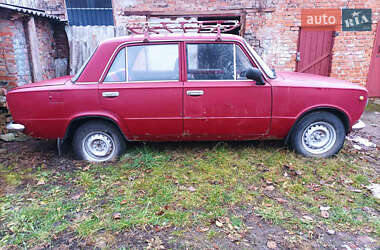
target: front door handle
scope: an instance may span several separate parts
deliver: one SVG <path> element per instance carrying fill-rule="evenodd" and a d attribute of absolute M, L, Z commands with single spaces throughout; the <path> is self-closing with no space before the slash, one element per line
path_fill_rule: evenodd
<path fill-rule="evenodd" d="M 117 97 L 119 96 L 119 92 L 102 92 L 102 96 L 108 98 L 112 98 Z"/>
<path fill-rule="evenodd" d="M 190 90 L 185 93 L 189 96 L 200 96 L 204 94 L 204 91 L 202 90 Z"/>

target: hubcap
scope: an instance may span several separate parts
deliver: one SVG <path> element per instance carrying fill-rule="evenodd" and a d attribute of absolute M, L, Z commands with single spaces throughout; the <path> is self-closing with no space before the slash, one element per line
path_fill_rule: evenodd
<path fill-rule="evenodd" d="M 304 131 L 302 137 L 302 143 L 305 149 L 309 152 L 313 154 L 322 154 L 328 151 L 332 148 L 336 141 L 336 132 L 334 128 L 331 124 L 324 122 L 316 122 L 309 125 Z"/>
<path fill-rule="evenodd" d="M 92 132 L 86 136 L 83 142 L 83 145 L 84 151 L 91 160 L 96 161 L 105 161 L 111 158 L 114 150 L 114 142 L 113 138 L 109 135 L 103 132 Z"/>

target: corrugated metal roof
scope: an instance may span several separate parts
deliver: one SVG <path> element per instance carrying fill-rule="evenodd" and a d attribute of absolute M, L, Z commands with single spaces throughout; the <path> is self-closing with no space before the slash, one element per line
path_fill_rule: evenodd
<path fill-rule="evenodd" d="M 42 17 L 55 20 L 56 21 L 64 21 L 59 18 L 59 17 L 47 14 L 46 13 L 44 10 L 41 10 L 29 8 L 13 5 L 8 4 L 0 3 L 0 8 L 11 10 L 22 13 L 30 15 Z"/>

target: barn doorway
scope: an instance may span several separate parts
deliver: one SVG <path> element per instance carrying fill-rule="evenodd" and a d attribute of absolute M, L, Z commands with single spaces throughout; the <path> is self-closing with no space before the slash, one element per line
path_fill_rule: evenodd
<path fill-rule="evenodd" d="M 296 72 L 308 73 L 326 76 L 329 76 L 331 71 L 331 63 L 333 43 L 334 39 L 334 31 L 317 31 L 301 29 L 300 32 L 298 44 L 298 50 L 296 58 Z"/>
<path fill-rule="evenodd" d="M 370 66 L 368 74 L 367 82 L 366 86 L 368 90 L 370 98 L 371 97 L 380 97 L 380 20 L 377 25 L 376 35 L 373 48 Z"/>

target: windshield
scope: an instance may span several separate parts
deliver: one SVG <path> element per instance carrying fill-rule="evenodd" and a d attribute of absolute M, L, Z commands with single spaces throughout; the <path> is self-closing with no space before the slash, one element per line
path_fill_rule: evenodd
<path fill-rule="evenodd" d="M 245 41 L 246 46 L 248 47 L 250 51 L 261 67 L 265 72 L 268 76 L 269 77 L 273 79 L 276 78 L 275 74 L 270 68 L 264 61 L 255 51 L 249 44 Z"/>
<path fill-rule="evenodd" d="M 95 53 L 97 49 L 98 48 L 96 48 L 93 53 L 92 53 L 81 67 L 74 76 L 71 80 L 72 82 L 76 82 L 80 76 L 82 72 L 92 57 Z"/>

